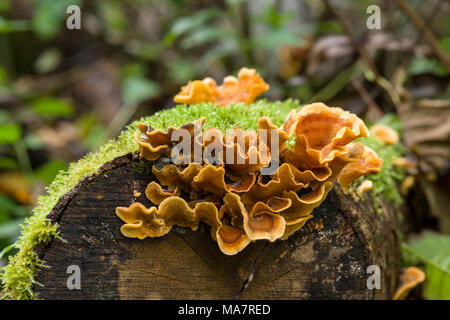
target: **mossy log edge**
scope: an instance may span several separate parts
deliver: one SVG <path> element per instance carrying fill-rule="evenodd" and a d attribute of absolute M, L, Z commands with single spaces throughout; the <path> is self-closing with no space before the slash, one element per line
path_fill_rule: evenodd
<path fill-rule="evenodd" d="M 48 216 L 51 221 L 59 224 L 59 236 L 46 245 L 38 245 L 33 249 L 48 267 L 41 269 L 35 276 L 38 283 L 33 289 L 41 299 L 280 299 L 391 299 L 395 288 L 400 265 L 399 241 L 397 235 L 398 220 L 394 210 L 385 203 L 377 213 L 371 200 L 361 201 L 353 195 L 344 194 L 339 186 L 335 185 L 325 201 L 313 213 L 313 222 L 323 221 L 323 228 L 319 230 L 307 225 L 286 240 L 273 242 L 259 241 L 252 243 L 237 255 L 227 256 L 221 253 L 217 245 L 209 236 L 209 227 L 202 224 L 197 232 L 176 227 L 165 237 L 141 240 L 126 238 L 120 233 L 120 227 L 123 223 L 115 214 L 116 206 L 127 206 L 136 201 L 152 206 L 143 193 L 147 184 L 155 179 L 151 171 L 151 164 L 134 153 L 119 157 L 103 165 L 96 175 L 86 177 L 60 199 Z M 78 265 L 81 271 L 81 289 L 68 290 L 67 281 L 69 275 L 66 268 L 71 265 Z M 378 265 L 381 270 L 381 289 L 367 289 L 367 279 L 372 274 L 366 272 L 369 265 Z M 133 194 L 134 189 L 142 195 L 136 199 Z"/>

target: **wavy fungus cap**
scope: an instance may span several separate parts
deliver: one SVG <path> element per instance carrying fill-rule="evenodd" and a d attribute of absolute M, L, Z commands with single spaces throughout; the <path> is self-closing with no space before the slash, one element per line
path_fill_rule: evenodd
<path fill-rule="evenodd" d="M 344 190 L 347 190 L 351 183 L 360 177 L 367 174 L 371 173 L 375 173 L 381 171 L 382 167 L 383 161 L 370 147 L 364 146 L 364 152 L 362 156 L 356 161 L 348 163 L 342 170 L 339 174 L 338 180 Z"/>
<path fill-rule="evenodd" d="M 323 166 L 335 158 L 346 155 L 348 151 L 344 146 L 357 138 L 369 136 L 369 132 L 363 121 L 354 114 L 337 107 L 328 107 L 322 103 L 314 103 L 304 107 L 297 113 L 290 113 L 283 128 L 286 132 L 295 133 L 296 138 L 295 147 L 285 153 L 285 160 L 293 164 L 298 168 L 305 169 L 309 169 Z"/>
<path fill-rule="evenodd" d="M 215 81 L 211 78 L 207 78 L 200 80 L 189 81 L 187 85 L 182 87 L 180 92 L 174 97 L 174 101 L 178 103 L 193 104 L 203 102 L 212 102 L 222 106 L 232 103 L 242 102 L 248 104 L 252 103 L 260 95 L 269 89 L 269 85 L 258 75 L 255 69 L 241 68 L 238 73 L 238 77 L 230 76 L 225 77 L 221 86 L 217 86 Z"/>
<path fill-rule="evenodd" d="M 385 125 L 381 124 L 376 124 L 371 127 L 370 130 L 374 135 L 374 137 L 378 140 L 383 142 L 386 144 L 395 144 L 399 142 L 399 136 L 397 132 L 393 129 Z"/>
<path fill-rule="evenodd" d="M 421 270 L 415 267 L 407 267 L 402 273 L 399 278 L 400 283 L 393 296 L 393 300 L 402 300 L 406 298 L 409 293 L 413 288 L 421 283 L 425 280 L 425 273 Z"/>
<path fill-rule="evenodd" d="M 260 141 L 256 132 L 249 130 L 244 131 L 239 127 L 235 127 L 232 131 L 225 135 L 217 128 L 209 128 L 204 131 L 203 138 L 204 161 L 207 163 L 217 163 L 225 166 L 228 177 L 235 181 L 240 180 L 243 176 L 256 173 L 260 171 L 262 167 L 267 167 L 270 163 L 270 148 Z"/>
<path fill-rule="evenodd" d="M 162 201 L 158 207 L 152 207 L 148 209 L 140 203 L 134 203 L 128 207 L 116 207 L 116 215 L 126 223 L 121 228 L 122 234 L 127 237 L 143 239 L 147 237 L 160 237 L 168 233 L 171 229 L 173 225 L 177 225 L 181 227 L 189 227 L 193 230 L 196 231 L 201 220 L 206 223 L 216 230 L 221 224 L 218 215 L 217 209 L 215 205 L 208 202 L 198 203 L 194 209 L 190 208 L 185 200 L 176 196 L 172 196 Z"/>
<path fill-rule="evenodd" d="M 189 133 L 193 142 L 195 142 L 195 134 L 200 134 L 205 120 L 205 116 L 193 122 L 184 124 L 177 128 L 169 127 L 166 131 L 159 129 L 153 129 L 149 126 L 143 123 L 138 123 L 138 127 L 141 133 L 140 135 L 136 133 L 134 136 L 139 146 L 139 149 L 141 156 L 148 160 L 153 161 L 158 159 L 162 156 L 165 155 L 169 156 L 171 148 L 174 143 L 172 140 L 172 135 L 178 131 L 176 130 L 184 130 Z"/>

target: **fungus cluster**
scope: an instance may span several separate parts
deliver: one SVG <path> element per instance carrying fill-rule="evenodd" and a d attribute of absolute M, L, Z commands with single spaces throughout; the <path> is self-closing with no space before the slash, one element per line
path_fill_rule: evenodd
<path fill-rule="evenodd" d="M 285 239 L 304 226 L 307 221 L 312 218 L 312 212 L 325 198 L 336 179 L 346 191 L 352 181 L 366 174 L 381 171 L 382 161 L 375 152 L 354 139 L 368 136 L 369 132 L 362 120 L 355 115 L 340 108 L 331 108 L 319 102 L 303 107 L 300 111 L 292 110 L 281 128 L 277 127 L 267 116 L 258 120 L 256 131 L 246 131 L 237 127 L 227 134 L 216 128 L 203 128 L 205 117 L 177 128 L 169 127 L 166 131 L 155 129 L 141 122 L 138 126 L 141 133 L 135 135 L 142 157 L 152 161 L 162 158 L 172 159 L 172 163 L 159 168 L 153 164 L 152 171 L 157 180 L 149 183 L 144 194 L 155 206 L 148 209 L 140 203 L 133 203 L 130 207 L 116 207 L 116 214 L 126 223 L 120 228 L 123 236 L 140 239 L 160 237 L 168 233 L 174 225 L 191 228 L 194 232 L 202 221 L 211 227 L 211 236 L 224 254 L 233 255 L 244 249 L 251 241 Z M 181 128 L 187 133 L 182 139 L 193 153 L 181 163 L 173 163 Z M 242 101 L 244 96 L 250 97 L 260 89 L 250 86 L 244 95 L 240 90 L 235 91 L 237 98 L 230 93 L 227 97 L 231 101 Z M 244 81 L 248 75 L 256 75 L 255 70 L 243 69 L 233 81 Z M 195 92 L 195 81 L 183 88 L 181 95 L 187 96 Z M 264 169 L 275 164 L 277 169 L 269 175 L 262 174 Z M 224 95 L 227 79 L 216 97 Z M 296 139 L 292 148 L 287 145 L 291 137 Z M 193 98 L 192 102 L 199 102 Z"/>
<path fill-rule="evenodd" d="M 181 88 L 181 92 L 174 97 L 174 101 L 178 103 L 189 104 L 194 104 L 202 102 L 212 102 L 222 106 L 232 103 L 242 102 L 247 104 L 251 103 L 260 95 L 269 89 L 269 85 L 258 75 L 254 69 L 243 68 L 242 67 L 238 73 L 238 77 L 230 76 L 225 77 L 222 85 L 218 86 L 214 80 L 208 77 L 202 80 L 189 81 L 187 85 Z"/>

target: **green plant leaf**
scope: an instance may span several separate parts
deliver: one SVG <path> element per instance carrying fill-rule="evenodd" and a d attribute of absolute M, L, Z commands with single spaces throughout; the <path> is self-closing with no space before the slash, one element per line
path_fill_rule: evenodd
<path fill-rule="evenodd" d="M 189 59 L 179 58 L 169 62 L 167 66 L 169 71 L 170 77 L 172 79 L 178 83 L 184 84 L 190 80 L 195 78 L 196 74 L 196 66 L 195 62 Z"/>
<path fill-rule="evenodd" d="M 205 69 L 211 64 L 218 61 L 224 57 L 231 56 L 237 52 L 239 52 L 239 48 L 236 41 L 225 41 L 220 44 L 211 48 L 204 53 L 200 60 L 199 66 L 203 69 Z"/>
<path fill-rule="evenodd" d="M 444 65 L 439 61 L 435 59 L 431 58 L 427 58 L 422 56 L 417 56 L 413 58 L 413 59 L 408 69 L 408 74 L 412 76 L 418 75 L 426 73 L 430 73 L 434 74 L 438 76 L 443 76 L 448 75 Z"/>
<path fill-rule="evenodd" d="M 16 202 L 9 197 L 5 195 L 2 193 L 0 193 L 0 207 L 2 211 L 8 212 L 12 212 L 15 208 L 17 206 Z"/>
<path fill-rule="evenodd" d="M 39 136 L 35 134 L 31 133 L 31 134 L 26 135 L 23 140 L 23 143 L 24 141 L 26 147 L 29 149 L 35 150 L 43 148 L 44 144 Z"/>
<path fill-rule="evenodd" d="M 220 12 L 218 9 L 210 8 L 199 11 L 195 14 L 190 16 L 180 18 L 175 21 L 171 29 L 171 33 L 177 36 L 181 35 L 183 33 L 193 29 L 204 24 L 207 20 L 217 16 Z"/>
<path fill-rule="evenodd" d="M 210 28 L 197 29 L 190 34 L 190 36 L 186 37 L 180 44 L 185 48 L 190 48 L 207 43 L 207 42 L 214 41 L 220 39 L 220 40 L 232 38 L 234 36 L 230 32 L 226 31 L 221 28 L 215 27 L 208 27 Z"/>
<path fill-rule="evenodd" d="M 155 82 L 146 78 L 138 76 L 132 76 L 124 79 L 122 85 L 122 89 L 123 99 L 126 105 L 133 105 L 138 104 L 146 100 L 154 97 L 158 95 L 160 91 L 160 86 Z"/>
<path fill-rule="evenodd" d="M 33 30 L 40 36 L 44 38 L 49 38 L 54 36 L 60 31 L 64 30 L 65 26 L 63 22 L 66 16 L 67 18 L 66 10 L 68 6 L 73 5 L 80 5 L 81 0 L 60 0 L 56 1 L 52 0 L 35 0 L 35 6 L 31 23 Z"/>
<path fill-rule="evenodd" d="M 0 253 L 0 259 L 2 258 L 10 251 L 14 248 L 14 244 L 12 244 L 8 246 L 3 249 Z"/>
<path fill-rule="evenodd" d="M 450 300 L 450 236 L 449 236 L 428 231 L 425 232 L 419 237 L 410 241 L 409 245 L 403 243 L 402 247 L 406 252 L 414 256 L 426 265 L 426 282 L 424 296 L 428 299 L 437 299 Z"/>
<path fill-rule="evenodd" d="M 14 170 L 19 168 L 19 166 L 16 160 L 12 158 L 6 157 L 0 157 L 0 169 Z"/>
<path fill-rule="evenodd" d="M 304 43 L 301 37 L 291 32 L 284 28 L 270 29 L 267 33 L 257 36 L 252 39 L 252 46 L 259 47 L 271 50 L 276 50 L 280 46 L 285 45 L 296 46 L 300 46 Z"/>
<path fill-rule="evenodd" d="M 271 26 L 273 28 L 278 28 L 283 26 L 293 19 L 294 16 L 292 12 L 279 12 L 274 4 L 268 4 L 264 9 L 263 13 L 255 17 L 255 21 L 259 22 L 267 26 Z"/>
<path fill-rule="evenodd" d="M 53 71 L 59 64 L 61 60 L 61 55 L 60 51 L 56 48 L 49 48 L 39 55 L 36 59 L 34 67 L 35 67 L 36 72 L 43 74 Z"/>
<path fill-rule="evenodd" d="M 20 230 L 20 226 L 23 222 L 23 219 L 14 219 L 16 220 L 11 220 L 7 222 L 0 224 L 0 238 L 6 239 L 10 239 L 15 237 L 19 234 Z"/>
<path fill-rule="evenodd" d="M 28 30 L 28 21 L 22 20 L 7 20 L 1 17 L 0 18 L 0 34 L 5 33 L 17 32 L 24 31 Z"/>
<path fill-rule="evenodd" d="M 65 102 L 59 99 L 47 97 L 43 97 L 33 101 L 31 105 L 31 109 L 37 114 L 43 116 L 65 117 L 69 117 L 73 116 L 74 112 L 73 107 Z"/>
<path fill-rule="evenodd" d="M 35 173 L 36 177 L 47 183 L 51 183 L 60 170 L 66 170 L 67 168 L 67 163 L 63 161 L 59 160 L 55 159 L 57 160 L 52 160 L 43 165 L 36 170 Z"/>
<path fill-rule="evenodd" d="M 0 124 L 5 124 L 3 123 L 11 122 L 13 121 L 12 116 L 10 112 L 6 110 L 0 110 Z"/>
<path fill-rule="evenodd" d="M 12 144 L 20 140 L 22 134 L 22 130 L 20 126 L 17 124 L 2 124 L 4 125 L 0 125 L 0 144 Z"/>
<path fill-rule="evenodd" d="M 200 28 L 210 19 L 217 16 L 221 12 L 215 8 L 208 8 L 199 11 L 195 14 L 189 16 L 176 19 L 172 26 L 170 30 L 166 35 L 163 40 L 163 44 L 166 46 L 170 46 L 179 36 L 187 32 L 195 29 Z"/>
<path fill-rule="evenodd" d="M 2 85 L 6 84 L 7 80 L 7 74 L 4 68 L 0 66 L 0 85 Z"/>
<path fill-rule="evenodd" d="M 439 42 L 442 48 L 445 52 L 450 53 L 450 37 L 445 37 L 441 39 L 440 40 Z"/>

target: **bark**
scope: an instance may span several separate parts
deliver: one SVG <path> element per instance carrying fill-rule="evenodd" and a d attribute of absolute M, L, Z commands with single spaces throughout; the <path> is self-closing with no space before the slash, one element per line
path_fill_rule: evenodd
<path fill-rule="evenodd" d="M 61 199 L 49 215 L 49 219 L 59 224 L 60 239 L 55 238 L 45 247 L 35 247 L 36 251 L 49 267 L 41 270 L 35 277 L 42 286 L 36 285 L 34 289 L 42 299 L 284 299 L 391 299 L 400 265 L 397 234 L 397 218 L 395 212 L 387 205 L 383 206 L 381 214 L 377 214 L 370 199 L 361 201 L 351 195 L 345 195 L 339 186 L 335 185 L 322 205 L 314 210 L 314 217 L 306 226 L 284 241 L 280 240 L 275 242 L 259 241 L 252 243 L 239 254 L 232 256 L 223 255 L 209 234 L 209 227 L 202 224 L 196 232 L 176 227 L 164 237 L 144 240 L 125 238 L 120 232 L 120 227 L 123 223 L 115 214 L 116 206 L 127 206 L 136 201 L 151 206 L 144 194 L 145 186 L 155 178 L 151 172 L 151 164 L 135 155 L 130 154 L 115 159 L 102 167 L 97 175 L 87 177 Z M 369 290 L 366 285 L 368 276 L 367 267 L 371 265 L 378 265 L 381 270 L 381 289 Z M 69 265 L 78 265 L 81 270 L 81 289 L 68 290 L 67 285 Z M 314 228 L 314 222 L 323 222 L 323 228 Z M 136 199 L 133 194 L 134 189 L 142 195 Z"/>

